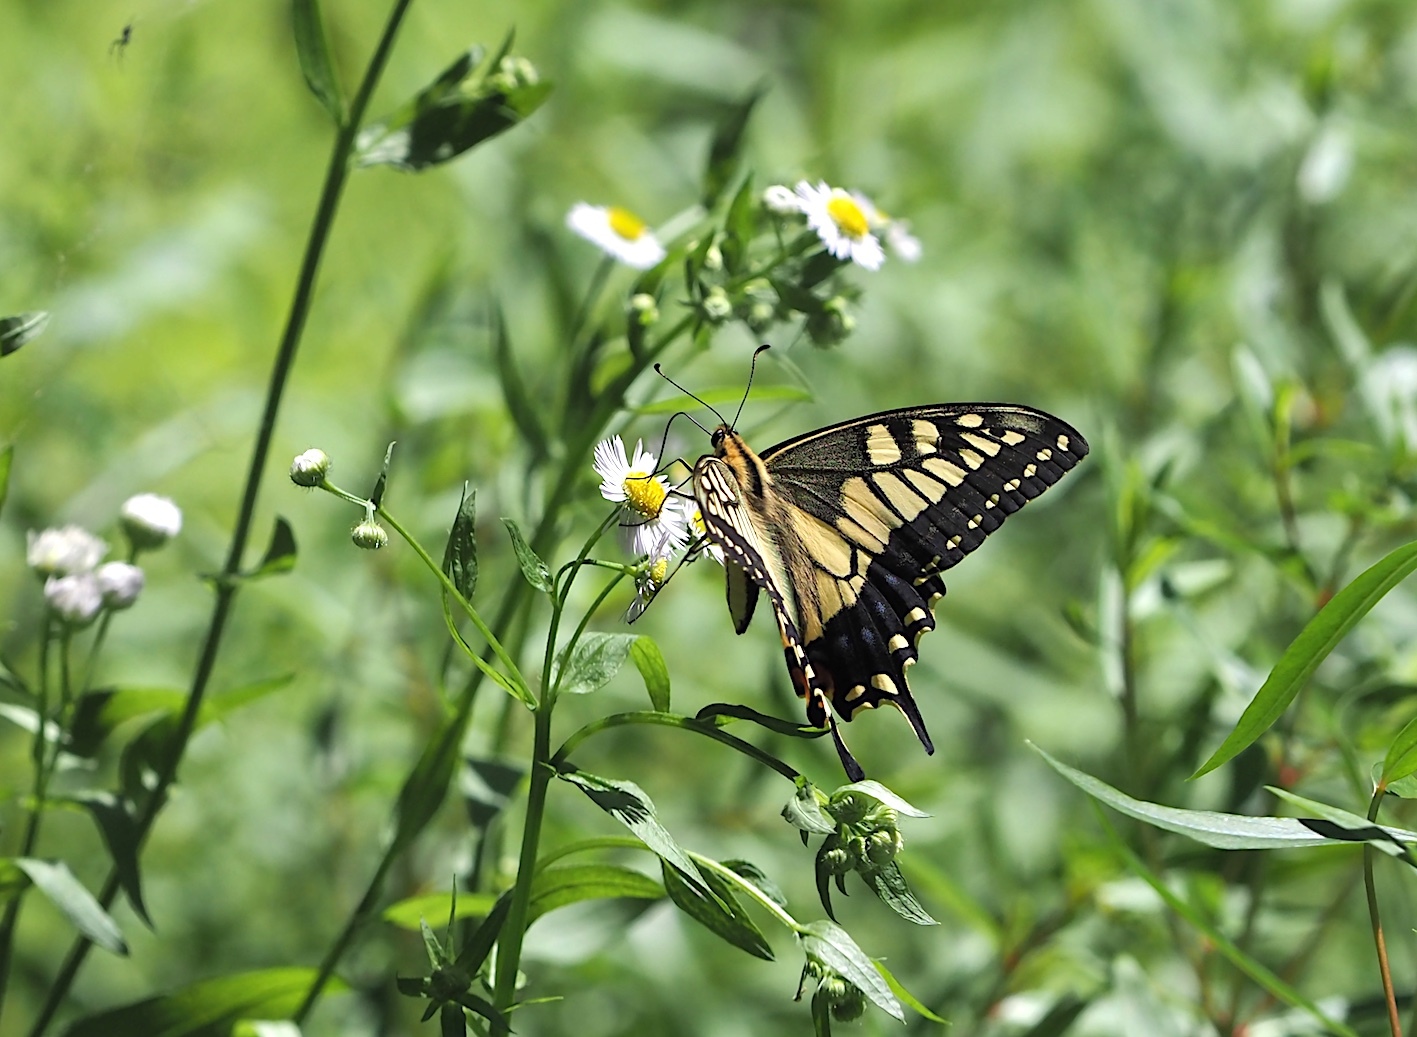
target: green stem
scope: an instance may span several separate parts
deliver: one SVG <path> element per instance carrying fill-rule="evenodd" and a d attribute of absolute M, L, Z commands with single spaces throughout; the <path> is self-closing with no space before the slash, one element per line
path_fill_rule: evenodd
<path fill-rule="evenodd" d="M 1371 843 L 1365 843 L 1363 851 L 1363 872 L 1367 903 L 1390 1029 L 1392 1037 L 1402 1037 L 1402 1032 L 1378 902 L 1373 871 L 1373 863 L 1376 852 Z M 1381 787 L 1374 792 L 1366 817 L 1371 822 L 1376 820 L 1385 790 Z"/>
<path fill-rule="evenodd" d="M 239 571 L 252 529 L 262 476 L 266 467 L 283 396 L 296 359 L 322 260 L 349 171 L 349 160 L 364 112 L 390 55 L 395 37 L 412 0 L 395 0 L 381 37 L 333 145 L 318 206 L 312 224 L 295 289 L 274 363 L 227 557 L 219 578 L 215 582 L 215 599 L 185 708 L 151 793 L 136 821 L 137 844 L 143 844 L 162 807 L 197 721 L 239 585 Z M 38 1037 L 46 1031 L 93 944 L 81 936 L 70 947 L 29 1036 Z M 116 869 L 111 869 L 98 897 L 102 907 L 110 906 L 119 889 Z"/>
<path fill-rule="evenodd" d="M 549 783 L 555 772 L 549 764 L 552 710 L 544 699 L 535 714 L 534 748 L 519 861 L 510 910 L 498 943 L 493 1003 L 504 1015 L 511 1007 L 516 993 L 516 981 L 527 923 L 532 885 L 534 880 Z M 493 1033 L 505 1033 L 495 1023 Z"/>
<path fill-rule="evenodd" d="M 585 725 L 568 737 L 551 759 L 552 766 L 559 768 L 579 745 L 594 734 L 618 727 L 639 724 L 654 724 L 682 729 L 716 740 L 754 759 L 794 782 L 800 775 L 794 768 L 748 742 L 728 733 L 714 724 L 677 714 L 657 711 L 632 711 L 602 717 Z"/>

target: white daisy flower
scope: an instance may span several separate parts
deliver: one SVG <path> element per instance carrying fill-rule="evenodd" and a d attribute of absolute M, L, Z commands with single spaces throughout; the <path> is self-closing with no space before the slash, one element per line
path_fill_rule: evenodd
<path fill-rule="evenodd" d="M 596 245 L 615 259 L 637 269 L 649 269 L 665 259 L 666 251 L 642 219 L 627 210 L 619 207 L 597 207 L 582 202 L 573 206 L 566 219 L 567 226 L 577 234 Z"/>
<path fill-rule="evenodd" d="M 90 570 L 61 576 L 51 576 L 45 581 L 44 598 L 51 612 L 66 625 L 75 628 L 86 626 L 97 616 L 104 604 L 102 588 L 97 577 Z"/>
<path fill-rule="evenodd" d="M 642 441 L 637 441 L 632 460 L 628 459 L 622 439 L 617 435 L 597 444 L 594 451 L 594 469 L 602 478 L 600 492 L 605 499 L 621 504 L 630 517 L 624 528 L 629 529 L 633 553 L 657 557 L 685 543 L 688 538 L 688 517 L 682 499 L 670 496 L 668 482 L 655 474 L 656 456 L 643 450 Z"/>
<path fill-rule="evenodd" d="M 104 606 L 111 609 L 119 610 L 131 607 L 143 589 L 145 580 L 144 572 L 140 567 L 126 562 L 109 562 L 98 567 L 94 572 L 102 597 Z"/>
<path fill-rule="evenodd" d="M 801 212 L 802 208 L 800 200 L 794 191 L 784 185 L 771 185 L 765 189 L 762 195 L 762 204 L 769 210 L 780 215 L 784 215 Z"/>
<path fill-rule="evenodd" d="M 710 558 L 721 565 L 725 565 L 725 556 L 722 548 L 707 539 L 707 531 L 701 510 L 695 505 L 692 510 L 692 514 L 689 521 L 689 529 L 698 547 L 698 553 Z"/>
<path fill-rule="evenodd" d="M 869 270 L 878 270 L 886 258 L 881 243 L 872 231 L 870 215 L 876 210 L 864 197 L 819 182 L 816 187 L 803 180 L 795 187 L 801 210 L 830 253 L 840 259 L 852 261 Z"/>

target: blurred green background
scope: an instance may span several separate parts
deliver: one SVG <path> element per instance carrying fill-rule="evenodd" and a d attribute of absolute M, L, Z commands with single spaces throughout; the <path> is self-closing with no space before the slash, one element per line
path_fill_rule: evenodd
<path fill-rule="evenodd" d="M 1060 414 L 1090 437 L 1094 456 L 954 572 L 911 681 L 939 749 L 926 758 L 899 717 L 868 715 L 845 732 L 868 771 L 935 816 L 906 824 L 905 871 L 940 928 L 913 929 L 865 894 L 836 902 L 842 923 L 960 1034 L 1025 1034 L 1050 1007 L 1078 999 L 1074 1034 L 1214 1033 L 1229 1010 L 1274 1034 L 1306 1032 L 1244 984 L 1228 1006 L 1234 973 L 1118 865 L 1084 797 L 1047 770 L 1025 739 L 1140 796 L 1180 805 L 1266 812 L 1267 757 L 1184 786 L 1316 604 L 1299 562 L 1344 581 L 1410 530 L 1408 440 L 1417 441 L 1411 307 L 1417 264 L 1417 7 L 1394 0 L 960 2 L 418 2 L 370 111 L 389 112 L 474 41 L 494 46 L 507 31 L 557 89 L 528 124 L 426 175 L 357 171 L 341 209 L 261 498 L 259 531 L 287 516 L 302 549 L 296 571 L 243 592 L 213 689 L 293 672 L 292 684 L 196 739 L 144 860 L 155 934 L 118 907 L 132 957 L 93 954 L 70 1000 L 75 1015 L 234 970 L 317 962 L 366 884 L 397 787 L 438 718 L 446 638 L 432 582 L 401 545 L 371 556 L 348 544 L 355 513 L 288 485 L 288 459 L 313 445 L 334 457 L 336 482 L 362 493 L 391 439 L 400 440 L 387 503 L 431 545 L 440 545 L 464 479 L 478 490 L 485 610 L 516 573 L 497 516 L 533 517 L 537 503 L 490 355 L 484 300 L 499 298 L 531 389 L 549 385 L 563 325 L 599 259 L 562 225 L 574 201 L 626 205 L 656 224 L 694 204 L 712 121 L 760 81 L 769 88 L 751 123 L 745 160 L 762 185 L 817 178 L 863 190 L 917 233 L 925 258 L 856 277 L 866 291 L 855 336 L 833 351 L 798 343 L 762 367 L 767 384 L 807 378 L 812 403 L 748 405 L 742 427 L 756 445 L 887 406 L 950 400 L 1017 400 Z M 186 687 L 210 604 L 199 575 L 221 566 L 262 395 L 331 143 L 328 120 L 301 80 L 284 2 L 11 0 L 0 6 L 0 48 L 9 102 L 0 107 L 0 312 L 51 310 L 49 331 L 0 365 L 0 439 L 17 450 L 0 542 L 7 610 L 0 648 L 17 669 L 33 668 L 41 598 L 24 564 L 24 531 L 71 521 L 110 532 L 121 500 L 146 489 L 174 497 L 187 514 L 182 538 L 151 561 L 144 600 L 115 625 L 102 675 L 128 686 Z M 801 959 L 779 930 L 773 966 L 733 951 L 665 906 L 604 904 L 551 915 L 531 931 L 528 994 L 566 997 L 516 1015 L 521 1034 L 807 1033 L 807 1009 L 791 1002 Z M 1379 992 L 1350 850 L 1256 859 L 1166 842 L 1153 859 L 1274 969 L 1307 947 L 1289 980 L 1311 997 L 1343 997 L 1361 1013 Z M 684 846 L 753 860 L 782 884 L 801 917 L 816 916 L 810 854 L 777 816 L 790 788 L 703 740 L 638 728 L 592 742 L 584 765 L 643 786 Z M 1417 600 L 1400 593 L 1381 608 L 1330 682 L 1377 698 L 1320 697 L 1292 764 L 1303 792 L 1362 811 L 1365 775 L 1417 675 Z M 677 578 L 638 626 L 664 647 L 680 711 L 729 700 L 795 718 L 776 637 L 764 619 L 735 639 L 710 565 Z M 390 976 L 422 967 L 418 937 L 386 926 L 368 931 L 341 971 L 356 990 L 326 1001 L 308 1033 L 419 1033 L 416 1003 L 397 997 Z M 1 1035 L 23 1034 L 71 936 L 62 916 L 36 898 L 27 907 Z M 390 899 L 444 889 L 469 856 L 464 812 L 453 802 L 391 879 Z M 1292 389 L 1294 440 L 1321 443 L 1295 464 L 1297 552 L 1277 508 L 1264 394 Z M 325 15 L 347 89 L 376 39 L 385 5 L 325 0 Z M 696 390 L 742 385 L 753 340 L 735 330 L 671 373 Z M 106 863 L 87 817 L 54 815 L 41 848 L 96 886 Z M 1399 990 L 1412 990 L 1411 897 L 1395 867 L 1385 875 Z M 28 787 L 28 735 L 0 728 L 9 843 Z M 644 702 L 632 673 L 566 706 L 559 728 Z M 558 786 L 550 843 L 614 826 Z M 828 789 L 839 779 L 826 744 L 774 745 Z M 1118 699 L 1125 670 L 1137 691 L 1139 760 L 1126 758 Z M 605 515 L 588 466 L 574 544 Z M 484 691 L 470 748 L 487 746 L 502 705 Z M 612 598 L 596 626 L 619 630 L 629 591 Z M 671 449 L 692 459 L 705 447 L 678 427 Z M 647 417 L 631 431 L 657 443 L 664 419 Z M 1165 488 L 1141 507 L 1118 486 Z M 894 1032 L 898 1024 L 872 1012 L 860 1032 Z M 606 315 L 632 278 L 614 273 Z M 1128 527 L 1153 562 L 1126 553 Z M 638 400 L 672 392 L 646 378 Z M 1253 882 L 1273 868 L 1261 907 Z M 1118 646 L 1118 614 L 1136 637 Z"/>

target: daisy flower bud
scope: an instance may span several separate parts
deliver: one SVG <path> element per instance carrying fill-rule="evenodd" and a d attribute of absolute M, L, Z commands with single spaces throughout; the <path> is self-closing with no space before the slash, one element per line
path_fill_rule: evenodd
<path fill-rule="evenodd" d="M 629 310 L 633 318 L 640 326 L 647 327 L 657 322 L 660 315 L 654 296 L 646 293 L 637 293 L 629 299 Z"/>
<path fill-rule="evenodd" d="M 182 511 L 170 498 L 148 493 L 134 496 L 125 501 L 120 510 L 120 521 L 131 544 L 135 550 L 150 550 L 160 547 L 179 533 L 182 526 Z"/>
<path fill-rule="evenodd" d="M 91 572 L 80 572 L 62 576 L 52 576 L 46 582 L 43 596 L 51 612 L 70 628 L 77 628 L 88 625 L 99 613 L 103 605 L 103 595 L 97 577 Z"/>
<path fill-rule="evenodd" d="M 27 535 L 27 565 L 41 577 L 60 576 L 92 570 L 109 550 L 105 542 L 77 525 L 69 525 L 61 528 L 50 528 L 37 533 L 30 531 Z"/>
<path fill-rule="evenodd" d="M 378 550 L 387 545 L 389 539 L 387 531 L 372 518 L 367 518 L 354 527 L 351 534 L 351 539 L 356 546 L 368 550 Z"/>
<path fill-rule="evenodd" d="M 292 482 L 299 486 L 308 487 L 317 487 L 323 484 L 333 463 L 323 450 L 312 448 L 296 456 L 291 463 L 289 474 Z"/>
<path fill-rule="evenodd" d="M 792 189 L 782 185 L 771 185 L 765 189 L 762 195 L 762 203 L 769 211 L 782 215 L 802 212 L 800 201 Z"/>
<path fill-rule="evenodd" d="M 100 566 L 94 572 L 105 607 L 116 610 L 125 609 L 133 605 L 144 586 L 145 578 L 142 569 L 135 565 L 124 562 L 111 562 Z"/>
<path fill-rule="evenodd" d="M 707 293 L 702 304 L 702 311 L 705 319 L 714 324 L 722 323 L 732 315 L 732 304 L 723 288 L 714 285 Z"/>

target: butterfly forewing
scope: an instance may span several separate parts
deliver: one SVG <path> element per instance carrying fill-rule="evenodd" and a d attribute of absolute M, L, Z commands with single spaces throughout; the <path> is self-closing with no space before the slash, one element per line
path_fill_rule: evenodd
<path fill-rule="evenodd" d="M 826 699 L 844 719 L 887 701 L 906 715 L 928 752 L 933 747 L 905 679 L 905 669 L 917 659 L 917 640 L 935 626 L 931 606 L 946 590 L 939 574 L 959 561 L 1010 515 L 1059 479 L 1088 452 L 1086 441 L 1065 422 L 1032 408 L 1002 404 L 947 404 L 885 412 L 827 427 L 754 454 L 737 434 L 725 428 L 714 435 L 716 455 L 700 459 L 693 480 L 710 536 L 743 571 L 729 576 L 729 596 L 739 633 L 746 626 L 758 585 L 773 599 L 794 681 L 808 701 L 809 718 L 820 725 Z M 837 738 L 848 773 L 859 770 Z M 746 575 L 748 591 L 734 587 Z"/>

